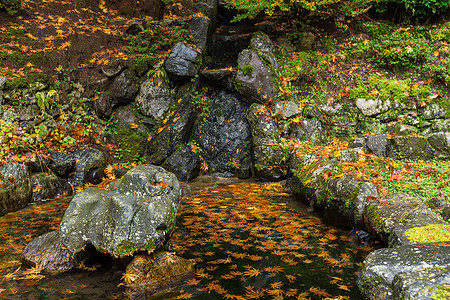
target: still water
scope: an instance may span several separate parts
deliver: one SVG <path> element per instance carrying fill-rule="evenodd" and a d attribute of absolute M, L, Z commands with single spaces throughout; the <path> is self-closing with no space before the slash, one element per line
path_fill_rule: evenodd
<path fill-rule="evenodd" d="M 360 263 L 372 249 L 368 247 L 358 247 L 350 233 L 323 224 L 319 218 L 300 209 L 294 198 L 279 184 L 274 184 L 203 177 L 196 181 L 183 185 L 183 198 L 178 212 L 176 229 L 165 250 L 196 261 L 195 272 L 177 285 L 153 295 L 151 299 L 361 299 L 355 281 Z M 52 230 L 56 230 L 71 198 L 65 197 L 30 206 L 18 212 L 8 214 L 0 218 L 0 298 L 11 299 L 126 299 L 127 292 L 123 286 L 119 286 L 126 266 L 122 263 L 107 263 L 92 266 L 83 270 L 78 270 L 57 275 L 44 274 L 32 268 L 21 266 L 20 254 L 25 245 L 38 236 Z"/>

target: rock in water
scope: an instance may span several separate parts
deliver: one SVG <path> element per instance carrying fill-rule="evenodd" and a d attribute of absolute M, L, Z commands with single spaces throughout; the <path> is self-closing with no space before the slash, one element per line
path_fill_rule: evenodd
<path fill-rule="evenodd" d="M 22 259 L 27 262 L 33 264 L 36 268 L 43 269 L 50 272 L 57 273 L 66 271 L 75 268 L 83 259 L 85 252 L 72 253 L 66 249 L 64 249 L 61 243 L 59 231 L 51 231 L 35 239 L 28 244 L 22 252 Z"/>
<path fill-rule="evenodd" d="M 29 170 L 26 165 L 15 163 L 6 163 L 0 166 L 0 182 L 2 182 L 2 187 L 0 187 L 0 216 L 10 212 L 16 211 L 23 208 L 31 201 L 32 193 L 32 187 L 30 179 Z"/>
<path fill-rule="evenodd" d="M 165 239 L 173 230 L 175 223 L 175 219 L 181 196 L 181 187 L 175 175 L 158 166 L 137 166 L 126 173 L 122 179 L 110 185 L 113 190 L 104 190 L 97 188 L 89 188 L 77 194 L 71 202 L 64 216 L 60 227 L 62 244 L 73 252 L 77 252 L 87 244 L 91 244 L 99 251 L 103 253 L 109 253 L 115 256 L 121 256 L 129 255 L 138 250 L 152 250 L 164 243 Z"/>
<path fill-rule="evenodd" d="M 156 292 L 174 285 L 178 282 L 194 271 L 194 260 L 190 259 L 185 259 L 168 252 L 159 252 L 154 257 L 147 255 L 137 255 L 128 266 L 125 275 L 125 280 L 127 285 L 134 294 L 133 299 L 143 299 Z"/>

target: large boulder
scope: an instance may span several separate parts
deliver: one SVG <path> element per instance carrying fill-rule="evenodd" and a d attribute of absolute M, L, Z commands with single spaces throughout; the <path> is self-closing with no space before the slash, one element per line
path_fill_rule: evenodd
<path fill-rule="evenodd" d="M 435 157 L 435 151 L 425 137 L 419 136 L 394 136 L 389 140 L 390 144 L 391 152 L 391 157 L 398 159 L 415 159 L 430 160 Z"/>
<path fill-rule="evenodd" d="M 196 125 L 193 137 L 202 151 L 201 155 L 206 161 L 208 165 L 208 171 L 213 174 L 217 174 L 223 176 L 234 176 L 244 160 L 250 154 L 250 147 L 251 133 L 250 126 L 246 118 L 247 107 L 243 102 L 239 94 L 225 91 L 221 91 L 212 97 L 209 107 L 209 112 L 207 117 Z"/>
<path fill-rule="evenodd" d="M 59 177 L 68 177 L 73 170 L 75 166 L 76 162 L 76 158 L 70 155 L 71 154 L 66 154 L 60 151 L 55 150 L 51 150 L 41 156 L 37 156 L 35 160 L 31 166 L 33 172 L 48 172 L 49 170 Z"/>
<path fill-rule="evenodd" d="M 176 215 L 181 195 L 181 187 L 175 175 L 158 166 L 137 166 L 126 173 L 123 178 L 110 186 L 111 190 L 106 190 L 95 188 L 89 188 L 79 193 L 74 197 L 66 211 L 60 226 L 62 244 L 70 251 L 75 252 L 79 251 L 88 244 L 92 244 L 97 250 L 103 253 L 109 253 L 115 256 L 121 256 L 129 255 L 138 250 L 152 250 L 163 244 L 174 228 Z"/>
<path fill-rule="evenodd" d="M 254 102 L 265 103 L 276 95 L 276 89 L 278 82 L 278 65 L 275 57 L 272 52 L 274 47 L 268 36 L 261 32 L 257 32 L 253 36 L 250 42 L 249 49 L 245 49 L 239 54 L 238 61 L 238 71 L 235 80 L 235 84 L 237 89 L 250 103 Z"/>
<path fill-rule="evenodd" d="M 252 134 L 252 145 L 255 171 L 257 176 L 267 180 L 280 180 L 286 177 L 288 171 L 287 162 L 289 158 L 282 148 L 275 145 L 281 142 L 280 133 L 274 121 L 271 117 L 269 110 L 263 105 L 254 103 L 249 109 L 247 113 L 247 119 L 250 125 Z"/>
<path fill-rule="evenodd" d="M 180 42 L 174 46 L 167 56 L 164 63 L 164 67 L 170 79 L 175 80 L 173 81 L 184 80 L 193 77 L 198 71 L 201 65 L 201 53 L 195 48 L 184 43 Z"/>
<path fill-rule="evenodd" d="M 448 283 L 450 279 L 450 272 L 449 268 L 450 262 L 450 244 L 446 244 L 442 247 L 429 244 L 423 244 L 421 245 L 407 245 L 394 248 L 386 248 L 377 250 L 369 254 L 364 261 L 358 282 L 358 286 L 366 299 L 374 300 L 391 299 L 446 299 L 444 298 L 434 298 L 439 291 L 443 291 L 444 285 Z"/>
<path fill-rule="evenodd" d="M 86 148 L 80 148 L 73 152 L 71 155 L 76 161 L 73 174 L 69 178 L 69 183 L 74 187 L 79 187 L 87 183 L 92 183 L 97 184 L 101 181 L 104 176 L 104 169 L 106 165 L 106 159 L 102 151 L 96 149 Z"/>
<path fill-rule="evenodd" d="M 21 254 L 22 258 L 26 263 L 30 264 L 39 269 L 42 269 L 48 272 L 57 273 L 70 270 L 78 266 L 86 256 L 86 252 L 82 251 L 81 252 L 73 253 L 68 250 L 62 245 L 59 231 L 51 231 L 31 241 L 24 249 Z"/>
<path fill-rule="evenodd" d="M 26 206 L 31 201 L 32 195 L 32 183 L 31 185 L 29 170 L 27 166 L 23 164 L 13 163 L 6 163 L 0 166 L 0 181 L 2 184 L 0 187 L 0 216 L 1 216 L 7 213 L 19 210 Z"/>
<path fill-rule="evenodd" d="M 141 85 L 140 90 L 136 98 L 136 103 L 141 113 L 147 116 L 152 117 L 155 121 L 160 122 L 165 118 L 169 110 L 171 102 L 170 97 L 170 91 L 166 83 L 165 78 L 163 74 L 158 74 L 144 81 Z"/>

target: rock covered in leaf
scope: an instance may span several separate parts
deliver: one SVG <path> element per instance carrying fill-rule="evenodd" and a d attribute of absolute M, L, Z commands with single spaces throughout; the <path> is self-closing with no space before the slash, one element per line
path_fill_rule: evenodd
<path fill-rule="evenodd" d="M 160 122 L 163 120 L 169 110 L 171 102 L 170 97 L 170 91 L 163 74 L 156 74 L 150 78 L 146 80 L 142 83 L 138 94 L 135 101 L 138 107 L 140 107 L 140 112 L 145 115 L 153 118 L 155 121 Z"/>
<path fill-rule="evenodd" d="M 129 255 L 138 250 L 152 250 L 163 243 L 168 235 L 172 232 L 175 224 L 175 219 L 181 196 L 181 187 L 175 175 L 159 167 L 153 166 L 137 166 L 126 173 L 122 179 L 112 184 L 113 190 L 104 190 L 96 188 L 89 188 L 79 193 L 74 197 L 66 211 L 60 226 L 62 244 L 69 250 L 75 252 L 80 250 L 87 244 L 92 244 L 99 252 L 122 256 Z"/>
<path fill-rule="evenodd" d="M 281 138 L 277 126 L 272 118 L 271 118 L 269 110 L 263 105 L 254 103 L 249 109 L 247 113 L 247 119 L 250 125 L 252 134 L 252 143 L 255 171 L 257 176 L 269 180 L 279 180 L 283 178 L 287 175 L 287 164 L 288 158 L 285 152 L 279 147 L 275 145 L 281 142 Z"/>
<path fill-rule="evenodd" d="M 390 299 L 433 299 L 432 295 L 436 295 L 439 290 L 443 288 L 443 283 L 448 283 L 450 278 L 449 266 L 450 262 L 450 244 L 444 244 L 447 246 L 438 246 L 429 244 L 417 245 L 419 246 L 409 245 L 401 246 L 394 248 L 386 248 L 377 250 L 369 254 L 364 261 L 362 269 L 358 281 L 358 285 L 364 297 L 371 300 Z"/>
<path fill-rule="evenodd" d="M 187 79 L 194 76 L 198 71 L 200 67 L 201 63 L 201 53 L 192 47 L 187 45 L 184 43 L 177 43 L 169 53 L 166 58 L 164 63 L 164 67 L 169 77 L 170 78 L 175 81 Z"/>
<path fill-rule="evenodd" d="M 126 285 L 131 291 L 135 299 L 145 298 L 156 292 L 175 285 L 194 271 L 194 260 L 190 259 L 185 259 L 168 252 L 159 252 L 152 256 L 141 254 L 135 257 L 127 267 L 126 273 L 124 275 L 124 280 Z"/>
<path fill-rule="evenodd" d="M 218 174 L 222 176 L 234 176 L 245 158 L 249 155 L 251 134 L 250 126 L 246 118 L 247 107 L 243 102 L 239 94 L 225 91 L 220 91 L 212 97 L 208 114 L 204 120 L 198 124 L 194 130 L 193 136 L 202 151 L 201 155 L 206 161 L 208 165 L 208 171 L 213 174 Z"/>
<path fill-rule="evenodd" d="M 21 254 L 22 258 L 25 262 L 34 265 L 37 269 L 42 269 L 49 272 L 56 273 L 67 271 L 76 267 L 86 256 L 84 252 L 73 253 L 64 248 L 61 242 L 60 231 L 51 231 L 31 241 L 24 249 Z"/>
<path fill-rule="evenodd" d="M 0 166 L 0 181 L 2 184 L 0 190 L 0 216 L 10 212 L 16 211 L 23 208 L 31 201 L 32 195 L 32 185 L 30 179 L 29 169 L 26 165 L 17 163 L 6 163 Z"/>
<path fill-rule="evenodd" d="M 74 174 L 69 177 L 69 182 L 72 186 L 76 187 L 80 187 L 86 183 L 92 183 L 96 184 L 100 182 L 104 176 L 104 169 L 106 165 L 106 159 L 102 151 L 96 149 L 86 148 L 79 148 L 70 155 L 76 160 L 76 164 L 74 168 Z"/>

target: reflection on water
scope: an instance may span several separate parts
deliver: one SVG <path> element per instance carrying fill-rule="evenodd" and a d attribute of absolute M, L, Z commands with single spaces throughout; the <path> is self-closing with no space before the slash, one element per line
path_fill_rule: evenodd
<path fill-rule="evenodd" d="M 266 184 L 235 180 L 203 178 L 183 186 L 183 196 L 177 219 L 177 227 L 167 246 L 168 250 L 180 256 L 197 260 L 195 273 L 179 285 L 151 297 L 157 299 L 333 299 L 360 299 L 355 282 L 355 274 L 364 256 L 372 249 L 365 247 L 357 248 L 349 234 L 324 225 L 318 218 L 293 209 L 288 205 L 292 198 L 279 184 Z M 124 269 L 123 265 L 110 264 L 95 271 L 79 270 L 58 275 L 39 274 L 35 269 L 20 268 L 19 255 L 26 244 L 36 237 L 49 231 L 56 229 L 71 198 L 61 198 L 41 204 L 35 204 L 23 210 L 0 217 L 0 275 L 3 279 L 0 283 L 0 297 L 10 299 L 124 299 L 124 287 L 118 287 Z"/>

